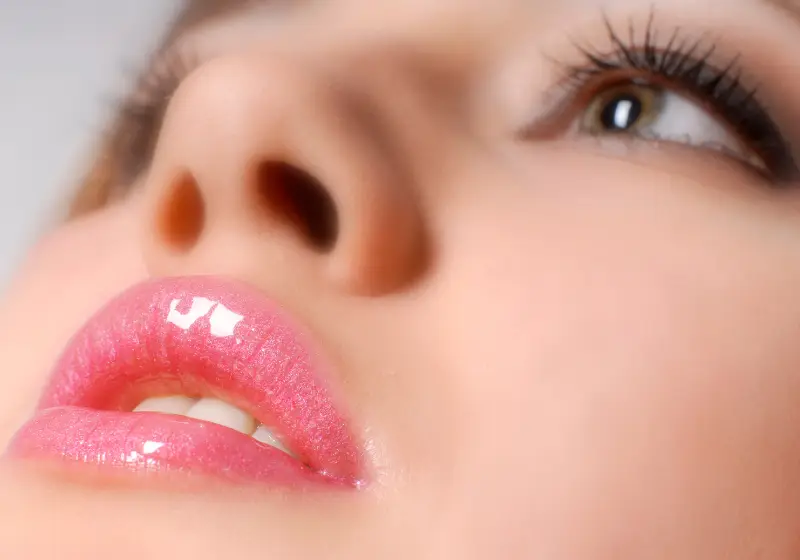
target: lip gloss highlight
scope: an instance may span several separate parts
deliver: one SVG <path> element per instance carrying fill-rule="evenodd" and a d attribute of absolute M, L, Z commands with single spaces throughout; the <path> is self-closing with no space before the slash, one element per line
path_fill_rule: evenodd
<path fill-rule="evenodd" d="M 8 450 L 9 457 L 62 460 L 137 471 L 194 471 L 234 481 L 284 485 L 303 484 L 325 481 L 338 485 L 360 486 L 362 454 L 343 415 L 337 409 L 321 373 L 327 371 L 302 331 L 275 305 L 253 289 L 239 282 L 210 277 L 156 279 L 134 287 L 107 304 L 75 335 L 63 353 L 42 396 L 36 416 L 17 433 Z M 266 425 L 274 426 L 286 444 L 301 460 L 224 426 L 180 416 L 155 413 L 129 412 L 146 397 L 173 394 L 216 397 L 241 408 Z"/>

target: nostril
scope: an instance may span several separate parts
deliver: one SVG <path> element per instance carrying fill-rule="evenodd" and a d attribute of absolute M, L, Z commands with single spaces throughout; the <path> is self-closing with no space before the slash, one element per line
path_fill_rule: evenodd
<path fill-rule="evenodd" d="M 265 162 L 258 168 L 258 183 L 259 195 L 269 211 L 293 227 L 315 248 L 321 251 L 329 251 L 334 247 L 339 233 L 339 220 L 335 203 L 326 189 L 316 178 L 301 169 L 283 162 Z"/>
<path fill-rule="evenodd" d="M 205 209 L 204 202 L 195 178 L 191 173 L 186 172 L 181 174 L 174 182 L 171 189 L 167 194 L 156 227 L 167 244 L 178 251 L 187 251 L 195 245 L 201 234 L 205 223 Z"/>

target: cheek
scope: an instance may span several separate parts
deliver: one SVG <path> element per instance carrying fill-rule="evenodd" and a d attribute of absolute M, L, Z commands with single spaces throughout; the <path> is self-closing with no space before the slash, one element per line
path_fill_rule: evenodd
<path fill-rule="evenodd" d="M 463 482 L 494 501 L 486 511 L 515 510 L 514 516 L 493 518 L 524 519 L 542 532 L 520 531 L 541 544 L 553 539 L 571 543 L 570 534 L 603 535 L 602 549 L 617 537 L 636 543 L 636 530 L 663 540 L 680 535 L 684 542 L 728 542 L 735 525 L 778 520 L 778 527 L 800 514 L 800 479 L 781 467 L 800 463 L 800 413 L 796 405 L 800 397 L 800 299 L 795 288 L 800 282 L 800 225 L 795 214 L 780 204 L 677 180 L 646 171 L 621 173 L 611 167 L 590 175 L 552 177 L 536 188 L 503 192 L 501 186 L 485 199 L 464 200 L 452 209 L 451 223 L 458 224 L 441 253 L 447 257 L 439 316 L 448 318 L 438 329 L 458 380 L 460 404 L 470 414 L 470 445 L 462 450 Z M 703 520 L 692 525 L 680 520 L 690 510 Z M 611 502 L 619 505 L 611 516 L 607 510 Z"/>
<path fill-rule="evenodd" d="M 135 202 L 131 201 L 61 226 L 41 240 L 33 250 L 9 288 L 0 307 L 0 353 L 4 360 L 0 381 L 4 389 L 0 397 L 0 447 L 4 447 L 14 431 L 30 413 L 52 365 L 70 337 L 99 307 L 123 289 L 146 277 L 140 257 Z"/>

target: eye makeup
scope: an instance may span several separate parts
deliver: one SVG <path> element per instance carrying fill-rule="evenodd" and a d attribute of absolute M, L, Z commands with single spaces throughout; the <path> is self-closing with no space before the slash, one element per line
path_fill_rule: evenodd
<path fill-rule="evenodd" d="M 573 43 L 579 57 L 578 62 L 565 63 L 556 61 L 563 77 L 548 95 L 560 99 L 543 119 L 539 119 L 525 127 L 518 136 L 522 139 L 541 137 L 541 130 L 552 131 L 604 90 L 632 84 L 672 91 L 690 98 L 731 131 L 761 163 L 755 171 L 775 187 L 792 184 L 800 178 L 797 161 L 791 143 L 761 99 L 757 88 L 747 86 L 752 80 L 739 55 L 721 56 L 717 43 L 704 34 L 695 34 L 676 28 L 665 34 L 653 10 L 642 30 L 631 17 L 626 32 L 620 30 L 604 15 L 602 20 L 607 33 L 607 47 L 601 48 Z M 152 158 L 162 121 L 172 96 L 184 79 L 200 62 L 193 52 L 185 47 L 179 49 L 173 45 L 154 55 L 147 71 L 141 75 L 132 93 L 121 103 L 119 113 L 119 139 L 116 155 L 120 181 L 131 185 L 147 168 Z"/>
<path fill-rule="evenodd" d="M 741 54 L 730 57 L 719 65 L 718 44 L 704 36 L 694 37 L 678 28 L 673 29 L 666 42 L 659 42 L 655 15 L 652 11 L 643 33 L 638 33 L 633 19 L 629 21 L 627 34 L 620 33 L 606 16 L 604 22 L 610 47 L 606 50 L 574 44 L 582 60 L 577 63 L 556 62 L 564 76 L 550 94 L 559 100 L 545 117 L 524 128 L 520 135 L 522 139 L 541 137 L 541 130 L 547 130 L 546 136 L 562 129 L 565 121 L 569 121 L 595 98 L 607 91 L 622 88 L 655 88 L 674 92 L 691 99 L 728 128 L 764 164 L 754 170 L 776 187 L 789 185 L 800 179 L 800 172 L 789 141 L 759 97 L 758 89 L 746 86 L 746 70 L 741 62 Z M 640 140 L 658 140 L 647 137 Z"/>

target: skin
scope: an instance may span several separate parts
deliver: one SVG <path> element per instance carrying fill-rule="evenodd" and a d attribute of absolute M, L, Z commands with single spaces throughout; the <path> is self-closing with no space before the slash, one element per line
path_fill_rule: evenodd
<path fill-rule="evenodd" d="M 558 77 L 550 56 L 572 60 L 579 55 L 571 41 L 608 46 L 599 2 L 576 0 L 552 3 L 517 0 L 335 0 L 267 13 L 257 8 L 204 20 L 183 31 L 181 42 L 203 61 L 180 85 L 170 105 L 149 171 L 137 180 L 124 198 L 60 225 L 34 248 L 0 310 L 0 350 L 4 367 L 0 397 L 0 443 L 6 443 L 31 413 L 51 366 L 71 335 L 109 298 L 147 277 L 212 273 L 244 279 L 278 301 L 305 324 L 336 362 L 336 386 L 368 450 L 371 483 L 364 491 L 328 496 L 216 488 L 188 493 L 129 486 L 6 462 L 0 468 L 0 551 L 8 558 L 366 558 L 731 559 L 795 559 L 800 557 L 800 220 L 800 190 L 775 190 L 725 156 L 694 148 L 622 140 L 606 144 L 566 132 L 525 142 L 514 136 L 543 105 L 542 94 Z M 681 0 L 605 2 L 609 18 L 624 30 L 630 18 L 645 24 L 654 4 L 662 38 L 678 25 L 696 35 L 708 31 L 758 79 L 776 121 L 787 128 L 800 110 L 800 41 L 796 21 L 756 0 L 728 0 L 724 11 Z M 319 252 L 274 203 L 254 204 L 253 166 L 265 161 L 287 161 L 317 176 L 338 205 L 342 234 L 328 252 Z M 189 175 L 206 208 L 205 220 L 174 195 Z"/>

